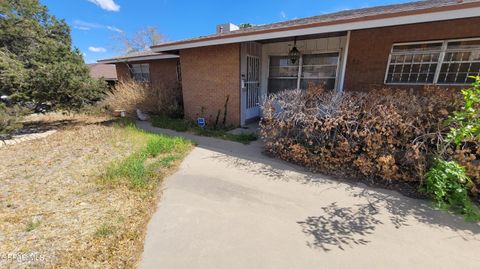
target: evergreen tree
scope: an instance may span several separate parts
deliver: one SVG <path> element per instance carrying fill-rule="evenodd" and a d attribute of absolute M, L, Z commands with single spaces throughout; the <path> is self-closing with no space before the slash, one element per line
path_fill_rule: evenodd
<path fill-rule="evenodd" d="M 48 13 L 48 9 L 36 0 L 1 0 L 0 5 L 0 94 L 10 95 L 15 102 L 33 102 L 34 104 L 49 103 L 55 108 L 71 110 L 79 108 L 83 105 L 99 99 L 105 88 L 105 82 L 90 78 L 88 68 L 84 63 L 82 55 L 78 49 L 72 49 L 72 44 L 69 27 L 64 20 L 59 20 Z"/>

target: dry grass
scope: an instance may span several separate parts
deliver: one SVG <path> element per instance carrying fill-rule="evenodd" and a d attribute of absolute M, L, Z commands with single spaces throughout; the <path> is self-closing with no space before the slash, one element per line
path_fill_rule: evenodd
<path fill-rule="evenodd" d="M 145 111 L 151 111 L 156 108 L 156 99 L 153 92 L 149 90 L 146 84 L 139 83 L 132 80 L 126 81 L 120 81 L 107 95 L 104 101 L 105 106 L 111 111 L 118 110 L 125 110 L 129 116 L 135 116 L 137 108 L 141 109 Z"/>
<path fill-rule="evenodd" d="M 21 262 L 14 260 L 0 259 L 0 268 L 24 268 L 28 267 L 51 268 L 131 268 L 135 266 L 142 251 L 146 225 L 154 209 L 158 196 L 158 188 L 160 180 L 174 169 L 177 162 L 173 165 L 159 168 L 154 186 L 149 188 L 134 188 L 127 184 L 100 184 L 99 180 L 113 162 L 122 160 L 146 146 L 148 138 L 144 133 L 125 128 L 114 127 L 97 124 L 77 124 L 72 127 L 66 127 L 47 138 L 18 144 L 0 149 L 0 240 L 0 255 L 31 253 L 36 253 L 39 260 L 33 263 Z M 48 125 L 64 120 L 64 116 L 48 115 Z M 98 121 L 97 117 L 85 117 L 82 121 L 90 123 Z M 75 122 L 81 122 L 78 115 Z"/>

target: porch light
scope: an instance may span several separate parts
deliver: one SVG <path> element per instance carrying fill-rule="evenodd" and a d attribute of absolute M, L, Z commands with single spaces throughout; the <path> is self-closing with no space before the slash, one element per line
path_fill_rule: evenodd
<path fill-rule="evenodd" d="M 299 58 L 300 56 L 300 51 L 297 49 L 296 44 L 296 36 L 294 39 L 294 45 L 292 49 L 290 50 L 288 55 L 290 59 L 292 64 L 295 64 Z"/>

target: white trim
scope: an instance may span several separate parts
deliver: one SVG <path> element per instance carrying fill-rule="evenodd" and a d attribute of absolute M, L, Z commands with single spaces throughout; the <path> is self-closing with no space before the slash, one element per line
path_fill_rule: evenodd
<path fill-rule="evenodd" d="M 140 61 L 153 60 L 168 59 L 172 59 L 179 58 L 179 56 L 177 55 L 168 54 L 165 54 L 161 55 L 157 55 L 141 56 L 137 56 L 129 57 L 121 56 L 117 58 L 107 59 L 103 59 L 96 61 L 99 63 L 116 63 Z"/>
<path fill-rule="evenodd" d="M 303 56 L 305 55 L 301 54 L 299 58 L 299 62 L 297 76 L 297 89 L 300 89 L 300 85 L 302 78 L 303 62 Z"/>
<path fill-rule="evenodd" d="M 343 59 L 342 60 L 340 73 L 340 77 L 338 78 L 338 82 L 337 91 L 342 92 L 344 91 L 344 85 L 346 69 L 350 41 L 351 31 L 348 31 L 347 34 L 346 41 L 344 49 L 344 52 L 342 56 Z"/>
<path fill-rule="evenodd" d="M 286 37 L 337 32 L 391 26 L 430 22 L 456 19 L 460 19 L 474 17 L 478 17 L 480 13 L 480 7 L 455 10 L 421 14 L 370 20 L 358 22 L 343 23 L 332 25 L 313 27 L 293 30 L 277 31 L 277 32 L 254 34 L 228 38 L 224 38 L 220 37 L 217 39 L 203 41 L 201 40 L 188 43 L 167 45 L 160 47 L 151 47 L 152 51 L 158 52 L 175 50 L 198 47 L 242 42 L 263 40 Z"/>
<path fill-rule="evenodd" d="M 439 43 L 443 43 L 445 40 L 431 40 L 427 41 L 423 41 L 407 42 L 394 43 L 393 45 L 399 46 L 403 45 L 407 45 L 424 44 Z M 469 38 L 453 39 L 449 39 L 445 41 L 453 42 L 464 41 L 469 41 L 480 40 L 480 38 L 476 37 L 472 37 L 474 38 Z"/>

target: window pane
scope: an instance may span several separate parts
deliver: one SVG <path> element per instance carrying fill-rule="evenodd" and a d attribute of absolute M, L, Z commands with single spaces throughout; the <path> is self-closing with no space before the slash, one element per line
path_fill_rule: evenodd
<path fill-rule="evenodd" d="M 324 54 L 319 54 L 303 55 L 303 65 L 337 65 L 338 61 L 338 58 L 339 54 L 337 53 L 326 53 Z"/>
<path fill-rule="evenodd" d="M 287 56 L 273 56 L 270 59 L 269 77 L 297 77 L 298 75 L 298 60 L 294 65 Z"/>
<path fill-rule="evenodd" d="M 392 52 L 413 52 L 434 51 L 440 51 L 442 46 L 442 42 L 436 42 L 434 43 L 413 44 L 407 45 L 394 45 L 393 48 Z"/>
<path fill-rule="evenodd" d="M 131 67 L 132 74 L 132 78 L 137 81 L 143 82 L 147 82 L 150 81 L 149 68 L 149 64 L 132 64 Z"/>
<path fill-rule="evenodd" d="M 458 85 L 468 84 L 473 80 L 467 77 L 476 75 L 480 74 L 480 40 L 472 40 L 468 41 L 456 41 L 448 42 L 447 48 L 439 76 L 438 83 L 449 84 L 460 84 Z"/>
<path fill-rule="evenodd" d="M 294 79 L 269 79 L 268 86 L 268 93 L 275 93 L 284 90 L 289 89 L 296 89 L 297 87 L 297 80 L 296 78 Z"/>
<path fill-rule="evenodd" d="M 404 45 L 394 45 L 392 49 L 391 61 L 387 71 L 386 83 L 425 84 L 433 83 L 434 76 L 441 52 L 442 42 L 436 42 L 434 43 Z"/>
<path fill-rule="evenodd" d="M 323 87 L 328 90 L 333 90 L 335 87 L 335 78 L 331 78 L 333 79 L 302 79 L 300 83 L 300 88 L 302 89 L 306 89 L 310 86 L 316 86 Z"/>
<path fill-rule="evenodd" d="M 302 69 L 302 77 L 309 78 L 335 78 L 336 76 L 336 72 L 337 66 L 304 66 Z"/>

